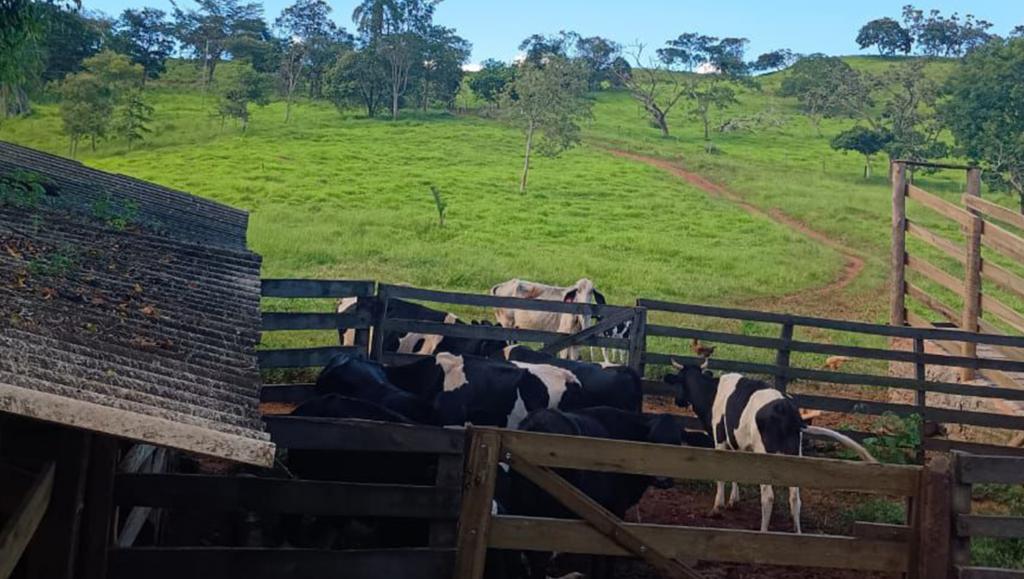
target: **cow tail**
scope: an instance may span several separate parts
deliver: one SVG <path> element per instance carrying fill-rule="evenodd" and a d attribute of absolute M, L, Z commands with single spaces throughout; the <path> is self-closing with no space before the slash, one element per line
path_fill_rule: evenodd
<path fill-rule="evenodd" d="M 838 442 L 857 453 L 863 461 L 874 463 L 878 462 L 868 451 L 867 449 L 852 439 L 840 433 L 833 430 L 817 426 L 805 425 L 803 428 L 803 432 L 808 434 L 828 437 Z"/>

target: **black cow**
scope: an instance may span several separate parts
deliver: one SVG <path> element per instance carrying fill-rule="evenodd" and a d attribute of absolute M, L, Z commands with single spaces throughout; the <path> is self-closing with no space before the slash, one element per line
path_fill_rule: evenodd
<path fill-rule="evenodd" d="M 375 362 L 366 359 L 361 352 L 352 351 L 341 353 L 333 357 L 317 378 L 316 387 L 319 394 L 334 394 L 373 403 L 421 424 L 435 424 L 431 401 L 392 385 L 388 380 L 383 368 Z"/>
<path fill-rule="evenodd" d="M 680 372 L 665 377 L 666 382 L 678 386 L 676 404 L 683 407 L 691 406 L 717 448 L 762 453 L 797 455 L 802 454 L 802 437 L 804 433 L 827 436 L 854 450 L 865 461 L 876 462 L 868 451 L 851 439 L 833 430 L 805 424 L 793 400 L 769 384 L 734 373 L 717 377 L 697 366 L 683 365 L 673 361 L 673 365 Z M 767 532 L 774 499 L 772 485 L 761 485 L 762 520 L 761 531 Z M 801 502 L 799 488 L 790 486 L 790 507 L 796 533 L 801 533 L 800 518 Z M 726 504 L 724 493 L 724 482 L 718 481 L 713 512 L 718 513 Z M 734 505 L 739 499 L 739 485 L 733 483 L 728 506 Z"/>
<path fill-rule="evenodd" d="M 521 345 L 505 347 L 504 354 L 508 360 L 537 364 L 545 364 L 557 366 L 568 370 L 574 374 L 582 386 L 586 400 L 583 407 L 594 406 L 609 406 L 628 411 L 641 412 L 643 396 L 641 376 L 634 370 L 624 366 L 603 367 L 593 363 L 563 359 L 553 355 L 533 350 Z"/>
<path fill-rule="evenodd" d="M 595 407 L 570 412 L 548 409 L 532 412 L 520 426 L 520 430 L 533 432 L 663 444 L 680 445 L 683 441 L 682 431 L 675 419 L 669 415 L 646 416 L 609 407 Z M 649 486 L 671 484 L 668 480 L 648 476 L 576 470 L 558 469 L 558 473 L 577 488 L 620 518 L 624 517 L 626 511 L 638 501 Z M 513 471 L 510 478 L 508 496 L 499 498 L 511 515 L 558 518 L 578 518 L 534 484 Z M 544 553 L 527 553 L 531 577 L 546 577 L 545 570 L 551 555 Z"/>

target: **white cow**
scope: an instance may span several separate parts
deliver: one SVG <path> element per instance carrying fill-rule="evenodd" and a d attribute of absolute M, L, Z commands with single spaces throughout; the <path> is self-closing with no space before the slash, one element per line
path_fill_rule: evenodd
<path fill-rule="evenodd" d="M 569 287 L 555 286 L 517 279 L 513 279 L 494 286 L 490 290 L 491 295 L 502 297 L 511 297 L 573 303 L 604 303 L 604 297 L 596 289 L 592 281 L 586 278 L 582 278 Z M 576 333 L 589 327 L 591 316 L 586 315 L 502 308 L 496 308 L 495 313 L 498 323 L 504 327 L 548 331 L 564 333 Z M 578 359 L 578 347 L 571 347 L 559 354 L 562 358 Z"/>

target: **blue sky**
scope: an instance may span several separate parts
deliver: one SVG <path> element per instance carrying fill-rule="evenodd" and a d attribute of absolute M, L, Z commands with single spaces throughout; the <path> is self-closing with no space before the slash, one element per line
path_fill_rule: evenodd
<path fill-rule="evenodd" d="M 694 31 L 717 36 L 741 36 L 749 39 L 752 56 L 777 48 L 787 48 L 803 53 L 853 54 L 858 52 L 854 39 L 859 28 L 865 21 L 884 16 L 898 17 L 905 0 L 808 1 L 804 0 L 718 0 L 697 2 L 677 0 L 444 0 L 437 10 L 436 22 L 457 29 L 460 35 L 472 42 L 474 63 L 487 58 L 513 59 L 520 40 L 536 32 L 552 33 L 561 30 L 574 30 L 582 34 L 606 36 L 628 46 L 638 41 L 654 48 L 683 32 Z M 1006 0 L 934 1 L 916 4 L 919 8 L 974 14 L 995 23 L 994 32 L 1004 34 L 1017 25 L 1024 24 L 1024 0 Z M 169 9 L 170 0 L 83 0 L 84 7 L 115 15 L 127 7 L 152 6 Z M 329 0 L 339 24 L 351 29 L 350 15 L 357 0 Z M 273 20 L 292 0 L 266 0 L 264 4 L 267 20 Z M 189 5 L 189 0 L 181 0 L 180 4 Z"/>

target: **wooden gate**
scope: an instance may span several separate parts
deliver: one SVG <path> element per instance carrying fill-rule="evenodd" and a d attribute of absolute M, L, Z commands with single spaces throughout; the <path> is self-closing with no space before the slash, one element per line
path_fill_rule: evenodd
<path fill-rule="evenodd" d="M 466 483 L 461 513 L 455 578 L 460 579 L 481 579 L 489 548 L 636 557 L 644 559 L 669 577 L 698 577 L 686 562 L 695 560 L 816 567 L 902 573 L 925 577 L 945 577 L 945 560 L 940 571 L 928 568 L 929 558 L 917 558 L 916 552 L 934 552 L 933 545 L 920 543 L 925 536 L 917 532 L 921 524 L 922 500 L 933 477 L 924 476 L 925 467 L 873 464 L 825 459 L 733 452 L 470 427 L 467 445 Z M 859 525 L 860 536 L 832 536 L 624 523 L 553 472 L 552 468 L 563 468 L 668 477 L 692 480 L 719 480 L 863 492 L 910 498 L 914 506 L 907 526 Z M 583 521 L 494 515 L 491 508 L 499 462 L 507 463 L 515 471 L 537 484 Z"/>
<path fill-rule="evenodd" d="M 971 566 L 971 537 L 980 537 L 1024 539 L 1024 517 L 972 514 L 972 487 L 977 484 L 1024 485 L 1024 458 L 1012 457 L 974 455 L 956 452 L 953 456 L 953 471 L 952 508 L 953 520 L 951 553 L 953 569 L 950 575 L 951 579 L 1024 579 L 1024 570 L 1011 570 Z"/>

